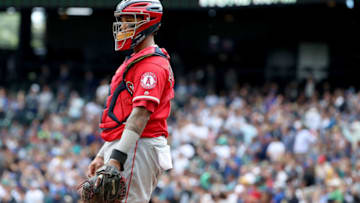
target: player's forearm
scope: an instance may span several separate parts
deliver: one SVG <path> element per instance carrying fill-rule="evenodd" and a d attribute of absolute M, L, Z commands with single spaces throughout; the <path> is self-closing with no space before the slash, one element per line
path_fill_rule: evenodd
<path fill-rule="evenodd" d="M 151 114 L 149 111 L 142 107 L 137 107 L 135 108 L 134 108 L 131 114 L 127 120 L 125 128 L 121 138 L 115 149 L 113 151 L 110 158 L 111 158 L 110 162 L 122 170 L 125 162 L 127 158 L 127 155 L 131 149 L 135 147 L 137 141 L 140 137 L 149 119 Z M 113 161 L 116 160 L 116 162 Z"/>
<path fill-rule="evenodd" d="M 141 135 L 147 123 L 150 118 L 151 112 L 150 112 L 146 109 L 143 107 L 137 107 L 135 108 L 134 108 L 131 114 L 127 120 L 126 123 L 125 129 L 130 130 L 140 135 Z"/>
<path fill-rule="evenodd" d="M 116 148 L 122 152 L 127 153 L 134 147 L 137 141 L 141 136 L 142 133 L 150 117 L 151 113 L 143 107 L 138 107 L 134 108 L 128 119 L 127 119 L 125 128 L 118 146 Z"/>

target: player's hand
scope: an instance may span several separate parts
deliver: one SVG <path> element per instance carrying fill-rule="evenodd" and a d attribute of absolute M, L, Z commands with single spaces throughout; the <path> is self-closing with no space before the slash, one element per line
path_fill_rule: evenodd
<path fill-rule="evenodd" d="M 120 171 L 124 170 L 123 169 L 120 163 L 119 161 L 118 163 L 118 161 L 114 159 L 110 159 L 108 163 L 110 165 L 114 166 Z"/>
<path fill-rule="evenodd" d="M 104 165 L 104 161 L 103 157 L 98 156 L 97 155 L 93 161 L 92 161 L 88 167 L 87 176 L 90 177 L 94 176 L 96 171 L 98 170 L 96 169 L 98 169 Z"/>

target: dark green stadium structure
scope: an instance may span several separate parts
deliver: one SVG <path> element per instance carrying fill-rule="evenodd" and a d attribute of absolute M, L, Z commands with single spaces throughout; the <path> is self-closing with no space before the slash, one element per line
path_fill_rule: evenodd
<path fill-rule="evenodd" d="M 274 79 L 278 81 L 296 78 L 299 55 L 299 48 L 302 43 L 322 44 L 327 46 L 329 62 L 326 66 L 327 78 L 338 85 L 356 84 L 360 83 L 357 76 L 359 60 L 360 44 L 359 32 L 360 22 L 359 1 L 355 1 L 354 9 L 348 8 L 345 0 L 256 0 L 256 2 L 274 2 L 267 4 L 254 4 L 255 0 L 248 0 L 250 6 L 230 6 L 220 7 L 210 2 L 239 2 L 244 0 L 163 0 L 163 5 L 168 8 L 165 13 L 162 24 L 165 29 L 160 29 L 157 39 L 160 46 L 168 47 L 170 53 L 181 59 L 175 62 L 175 70 L 180 73 L 186 73 L 190 71 L 203 70 L 210 66 L 222 66 L 216 70 L 216 74 L 221 78 L 228 69 L 235 68 L 240 79 L 255 84 Z M 6 13 L 15 11 L 20 14 L 19 43 L 17 50 L 5 50 L 0 47 L 0 65 L 9 64 L 9 59 L 13 58 L 20 73 L 19 78 L 26 77 L 28 72 L 37 72 L 44 63 L 56 68 L 61 63 L 68 63 L 75 67 L 74 73 L 81 75 L 83 70 L 90 70 L 100 77 L 109 74 L 121 61 L 121 56 L 113 50 L 112 22 L 115 20 L 113 16 L 113 9 L 118 1 L 114 0 L 18 0 L 0 0 L 0 12 Z M 43 56 L 35 56 L 31 43 L 32 36 L 31 29 L 31 15 L 34 7 L 43 7 L 46 13 L 46 30 L 44 43 L 48 52 Z M 275 65 L 270 63 L 273 54 L 283 50 L 287 51 L 293 59 L 284 70 L 279 71 Z M 60 11 L 69 7 L 87 7 L 92 8 L 92 14 L 88 16 L 68 16 Z M 216 86 L 219 90 L 223 90 L 224 80 L 218 80 Z M 5 76 L 3 68 L 0 72 L 0 81 L 4 81 Z M 227 43 L 231 43 L 231 47 L 224 47 Z M 213 41 L 219 44 L 214 46 Z"/>
<path fill-rule="evenodd" d="M 232 7 L 255 6 L 269 6 L 296 5 L 317 4 L 330 3 L 328 4 L 339 3 L 345 3 L 347 0 L 162 0 L 164 7 L 171 9 L 197 9 L 203 7 Z M 105 9 L 108 8 L 112 8 L 120 1 L 116 0 L 0 0 L 0 7 L 7 7 L 11 6 L 20 8 L 35 7 L 33 6 L 50 8 L 67 7 L 84 7 L 101 8 Z"/>
<path fill-rule="evenodd" d="M 65 7 L 82 7 L 105 8 L 112 8 L 120 1 L 116 0 L 1 0 L 0 3 L 0 7 L 7 7 L 11 6 L 18 7 L 29 7 L 38 6 L 50 8 Z M 179 1 L 175 0 L 177 1 L 163 1 L 164 6 L 172 8 L 194 8 L 198 7 L 198 2 L 195 0 L 183 0 Z"/>

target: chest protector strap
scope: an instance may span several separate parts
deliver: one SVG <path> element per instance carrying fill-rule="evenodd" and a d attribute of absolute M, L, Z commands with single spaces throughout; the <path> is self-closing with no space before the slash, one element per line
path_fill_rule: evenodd
<path fill-rule="evenodd" d="M 134 59 L 127 65 L 123 74 L 122 80 L 121 82 L 112 94 L 113 95 L 109 105 L 108 115 L 113 121 L 117 123 L 116 127 L 106 128 L 107 127 L 101 125 L 103 123 L 100 123 L 101 128 L 103 130 L 109 130 L 114 129 L 122 125 L 127 119 L 129 115 L 123 120 L 121 121 L 118 119 L 114 113 L 114 109 L 116 104 L 117 99 L 122 91 L 127 90 L 132 97 L 132 93 L 133 94 L 129 89 L 126 84 L 126 82 L 125 78 L 129 70 L 137 63 L 146 58 L 153 56 L 160 56 L 165 58 L 168 59 L 168 56 L 165 54 L 163 52 L 159 47 L 154 48 L 156 49 L 152 53 L 141 55 Z M 101 122 L 102 120 L 102 115 L 101 117 Z"/>

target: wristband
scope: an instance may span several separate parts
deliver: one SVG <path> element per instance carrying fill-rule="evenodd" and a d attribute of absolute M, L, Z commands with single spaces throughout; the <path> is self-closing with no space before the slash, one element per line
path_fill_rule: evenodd
<path fill-rule="evenodd" d="M 120 151 L 116 149 L 113 149 L 112 154 L 111 153 L 110 159 L 113 159 L 119 162 L 120 164 L 120 171 L 123 171 L 124 169 L 124 165 L 127 158 L 127 154 Z"/>

